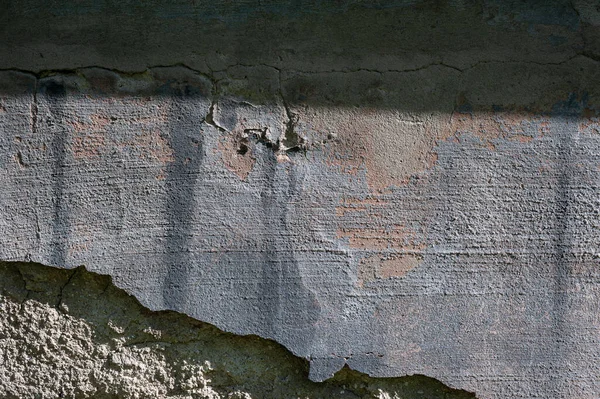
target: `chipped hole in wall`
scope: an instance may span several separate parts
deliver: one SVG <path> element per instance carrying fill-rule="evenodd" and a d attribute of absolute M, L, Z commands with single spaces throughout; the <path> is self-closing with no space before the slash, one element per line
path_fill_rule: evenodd
<path fill-rule="evenodd" d="M 262 129 L 244 129 L 244 136 L 247 138 L 251 138 L 255 140 L 255 141 L 264 145 L 268 148 L 275 150 L 279 149 L 279 145 L 278 141 L 275 141 L 269 136 L 267 127 Z"/>
<path fill-rule="evenodd" d="M 244 142 L 240 142 L 238 146 L 237 153 L 241 155 L 245 155 L 248 151 L 249 150 L 248 145 Z"/>

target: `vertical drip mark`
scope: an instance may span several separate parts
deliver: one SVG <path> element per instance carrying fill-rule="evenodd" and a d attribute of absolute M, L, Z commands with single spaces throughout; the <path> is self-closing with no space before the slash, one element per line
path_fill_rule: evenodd
<path fill-rule="evenodd" d="M 65 173 L 66 165 L 66 131 L 61 123 L 52 123 L 49 127 L 53 132 L 53 137 L 51 145 L 51 149 L 54 160 L 51 167 L 52 179 L 53 183 L 52 192 L 53 209 L 52 214 L 52 239 L 50 253 L 50 263 L 62 267 L 66 267 L 66 247 L 69 234 L 69 212 L 68 205 L 65 201 L 66 194 L 65 189 L 66 177 Z M 40 82 L 39 93 L 45 95 L 49 105 L 49 118 L 63 118 L 66 90 L 62 82 L 54 78 L 51 78 L 44 82 Z M 38 100 L 36 94 L 35 101 L 35 110 L 34 115 L 35 126 L 36 132 L 38 127 Z M 56 130 L 51 128 L 56 126 Z"/>
<path fill-rule="evenodd" d="M 164 304 L 169 310 L 190 311 L 185 309 L 190 296 L 189 289 L 191 269 L 195 266 L 190 258 L 189 240 L 193 233 L 193 228 L 196 198 L 196 183 L 198 179 L 199 170 L 203 160 L 203 138 L 200 130 L 197 126 L 199 121 L 194 118 L 194 114 L 182 114 L 181 108 L 177 107 L 178 101 L 185 101 L 186 97 L 173 96 L 169 120 L 169 138 L 174 160 L 167 169 L 166 183 L 167 195 L 167 206 L 166 210 L 167 218 L 166 247 L 164 251 L 164 265 L 168 268 L 163 287 L 163 296 Z"/>
<path fill-rule="evenodd" d="M 574 200 L 572 190 L 572 181 L 574 174 L 573 163 L 573 139 L 571 135 L 571 121 L 567 120 L 557 133 L 558 139 L 557 158 L 557 183 L 555 204 L 556 228 L 554 278 L 552 296 L 552 331 L 555 348 L 554 352 L 557 360 L 557 366 L 568 364 L 569 328 L 567 321 L 569 310 L 569 278 L 571 274 L 571 259 L 572 241 L 570 227 L 570 208 Z M 553 379 L 555 386 L 554 390 L 557 394 L 562 391 L 565 382 L 563 372 L 559 369 Z"/>
<path fill-rule="evenodd" d="M 37 134 L 38 126 L 38 100 L 37 96 L 38 92 L 38 83 L 39 79 L 35 76 L 35 81 L 33 95 L 33 101 L 31 105 L 30 110 L 31 126 L 32 134 L 35 135 Z"/>
<path fill-rule="evenodd" d="M 261 194 L 261 206 L 268 236 L 267 248 L 262 257 L 261 273 L 258 289 L 262 304 L 262 312 L 260 316 L 263 322 L 264 334 L 280 341 L 292 340 L 297 351 L 307 353 L 314 337 L 314 325 L 319 318 L 320 307 L 314 293 L 303 284 L 299 263 L 295 254 L 294 231 L 289 228 L 296 221 L 290 220 L 290 205 L 298 194 L 298 185 L 296 173 L 293 164 L 277 162 L 277 155 L 271 151 L 264 151 L 262 156 L 266 157 L 264 164 L 265 170 L 263 188 Z"/>

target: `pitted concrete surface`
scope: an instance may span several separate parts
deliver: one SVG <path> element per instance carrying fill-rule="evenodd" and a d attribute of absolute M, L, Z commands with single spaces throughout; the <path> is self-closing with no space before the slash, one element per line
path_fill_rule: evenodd
<path fill-rule="evenodd" d="M 600 390 L 598 335 L 598 186 L 600 158 L 598 11 L 592 2 L 538 3 L 457 2 L 435 5 L 425 2 L 306 4 L 300 11 L 280 4 L 166 4 L 142 5 L 133 16 L 126 4 L 113 6 L 120 12 L 108 21 L 104 3 L 58 4 L 50 11 L 31 3 L 9 5 L 4 34 L 32 31 L 1 42 L 0 79 L 0 229 L 0 259 L 72 268 L 83 265 L 91 271 L 111 275 L 115 283 L 152 310 L 176 310 L 235 334 L 254 334 L 276 340 L 298 356 L 310 360 L 310 378 L 324 381 L 345 365 L 380 378 L 422 374 L 485 398 L 540 397 L 595 398 Z M 20 16 L 25 11 L 40 24 L 35 29 Z M 133 41 L 127 32 L 139 28 L 145 34 Z"/>

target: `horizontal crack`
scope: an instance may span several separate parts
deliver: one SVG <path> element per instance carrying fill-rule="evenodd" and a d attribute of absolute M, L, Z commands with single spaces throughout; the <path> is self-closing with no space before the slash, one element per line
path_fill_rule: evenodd
<path fill-rule="evenodd" d="M 462 68 L 440 61 L 421 65 L 413 68 L 397 69 L 350 68 L 346 69 L 307 70 L 279 67 L 273 65 L 261 63 L 253 64 L 235 63 L 221 69 L 213 70 L 209 73 L 191 67 L 183 63 L 163 64 L 149 66 L 142 70 L 123 70 L 95 65 L 91 65 L 66 69 L 28 70 L 20 68 L 0 68 L 0 72 L 17 72 L 30 75 L 38 79 L 63 74 L 78 74 L 78 71 L 95 68 L 113 72 L 124 76 L 135 77 L 158 68 L 168 68 L 181 67 L 206 78 L 214 83 L 216 80 L 213 75 L 219 73 L 225 73 L 232 68 L 237 67 L 242 67 L 251 68 L 262 67 L 274 69 L 280 73 L 285 72 L 304 74 L 356 73 L 361 72 L 367 72 L 380 74 L 391 73 L 409 73 L 423 70 L 438 66 L 454 70 L 458 72 L 465 72 L 478 66 L 484 64 L 528 64 L 544 66 L 555 66 L 565 64 L 579 57 L 587 58 L 595 62 L 600 62 L 600 56 L 584 49 L 560 61 L 554 62 L 544 62 L 529 60 L 479 60 L 469 66 Z"/>

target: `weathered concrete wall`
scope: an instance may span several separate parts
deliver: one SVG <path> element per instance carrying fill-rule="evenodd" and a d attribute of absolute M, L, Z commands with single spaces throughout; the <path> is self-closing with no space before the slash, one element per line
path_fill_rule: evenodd
<path fill-rule="evenodd" d="M 422 374 L 485 398 L 541 397 L 595 398 L 600 390 L 598 284 L 600 142 L 598 40 L 600 13 L 594 2 L 475 2 L 306 3 L 300 8 L 281 4 L 150 2 L 140 5 L 93 2 L 57 3 L 50 9 L 33 2 L 8 3 L 3 18 L 0 65 L 0 208 L 0 259 L 72 268 L 82 264 L 94 272 L 112 275 L 114 282 L 152 310 L 176 310 L 230 332 L 272 338 L 309 362 L 312 380 L 326 380 L 344 365 L 380 378 Z"/>
<path fill-rule="evenodd" d="M 376 379 L 345 368 L 325 383 L 314 383 L 308 379 L 308 362 L 295 357 L 277 343 L 254 336 L 242 337 L 223 332 L 212 326 L 172 312 L 151 312 L 144 308 L 133 298 L 112 284 L 109 277 L 89 273 L 83 268 L 67 271 L 30 263 L 0 263 L 0 395 L 4 398 L 42 398 L 75 397 L 114 398 L 275 398 L 411 398 L 468 399 L 474 395 L 444 387 L 441 383 L 423 376 Z"/>

